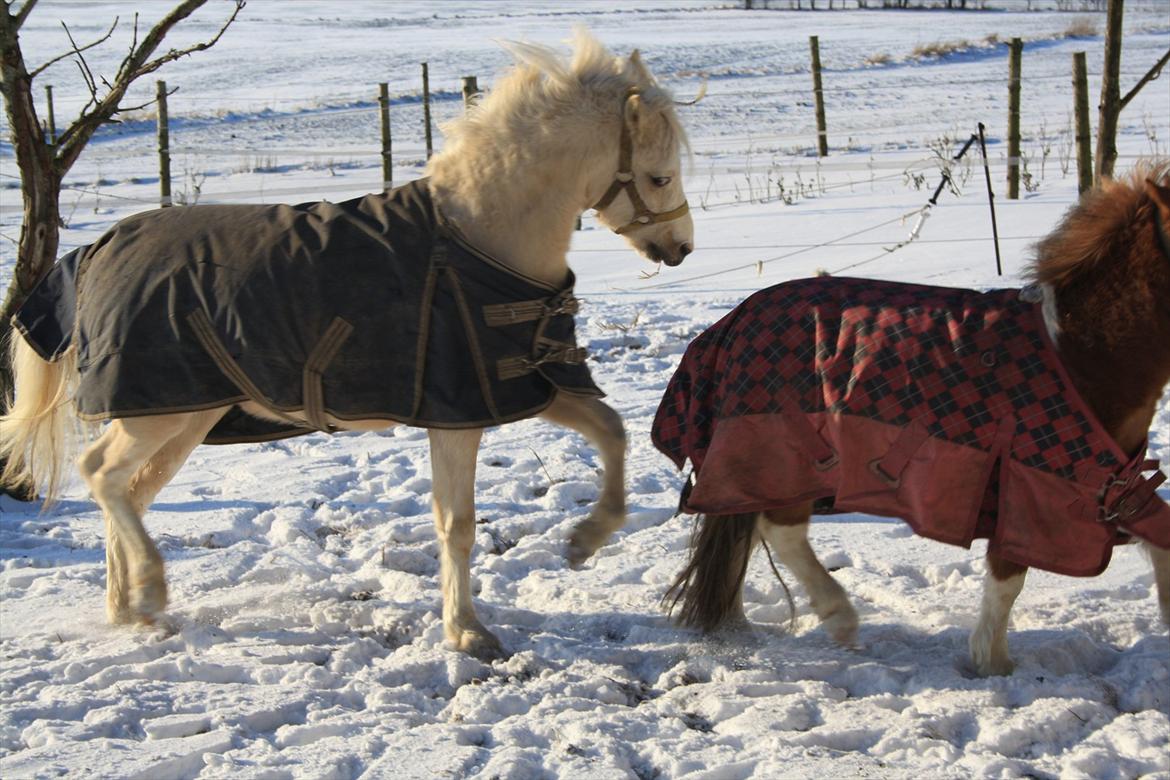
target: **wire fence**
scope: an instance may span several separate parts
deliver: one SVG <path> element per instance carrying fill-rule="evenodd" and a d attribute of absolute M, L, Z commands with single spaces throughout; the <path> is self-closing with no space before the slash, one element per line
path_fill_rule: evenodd
<path fill-rule="evenodd" d="M 864 123 L 829 125 L 829 133 L 836 141 L 830 157 L 815 157 L 816 135 L 808 70 L 762 75 L 759 86 L 722 89 L 718 79 L 699 105 L 686 109 L 706 133 L 691 143 L 693 162 L 685 193 L 697 213 L 756 204 L 789 203 L 860 188 L 904 184 L 910 191 L 930 190 L 929 178 L 950 165 L 950 156 L 975 123 L 967 116 L 954 116 L 951 130 L 940 131 L 937 115 L 902 117 L 903 106 L 886 104 L 894 93 L 929 92 L 968 102 L 975 113 L 986 114 L 989 98 L 1008 91 L 1006 74 L 991 77 L 931 78 L 880 67 L 864 71 L 865 83 L 822 88 L 837 116 L 866 118 Z M 179 90 L 171 96 L 170 157 L 175 160 L 177 203 L 227 203 L 251 200 L 278 201 L 311 197 L 352 197 L 380 187 L 379 168 L 388 149 L 378 147 L 379 106 L 373 86 L 316 97 L 230 97 Z M 65 182 L 64 217 L 106 207 L 152 207 L 158 204 L 158 173 L 153 164 L 155 117 L 142 112 L 91 145 L 84 157 L 86 173 Z M 1058 116 L 1035 119 L 1020 134 L 1032 146 L 1018 157 L 1007 157 L 999 145 L 985 163 L 998 176 L 1019 165 L 1034 183 L 1051 171 L 1067 177 L 1075 167 L 1071 75 L 1041 73 L 1027 76 L 1026 82 L 1050 93 L 1058 83 L 1069 84 L 1068 108 Z M 706 248 L 769 255 L 707 274 L 638 286 L 646 291 L 765 266 L 826 247 L 882 250 L 833 270 L 849 270 L 888 255 L 892 241 L 853 240 L 916 215 L 899 212 L 893 217 L 815 244 L 758 243 Z M 421 176 L 426 159 L 422 93 L 405 90 L 389 100 L 396 174 L 405 179 Z M 717 119 L 729 102 L 747 100 L 786 111 L 786 131 L 754 133 Z M 439 126 L 464 111 L 460 92 L 440 89 L 430 95 L 431 112 Z M 1170 131 L 1160 120 L 1147 131 L 1152 155 L 1167 154 Z M 919 237 L 915 228 L 913 242 L 940 245 L 973 239 Z M 19 177 L 0 171 L 0 193 L 16 188 Z M 678 94 L 697 91 L 699 79 L 671 83 Z M 972 174 L 971 161 L 954 166 L 961 187 Z M 11 198 L 0 204 L 0 216 L 20 211 Z M 1035 241 L 1040 235 L 1001 236 L 1003 242 Z M 228 183 L 234 173 L 250 174 L 240 187 Z M 947 205 L 986 208 L 985 200 Z M 101 175 L 109 165 L 117 169 L 116 180 Z M 1118 158 L 1121 165 L 1146 155 L 1131 154 Z M 1037 205 L 1026 200 L 1013 202 L 1013 208 Z M 1132 80 L 1143 74 L 1128 72 L 1122 76 Z M 340 170 L 348 174 L 329 181 Z"/>

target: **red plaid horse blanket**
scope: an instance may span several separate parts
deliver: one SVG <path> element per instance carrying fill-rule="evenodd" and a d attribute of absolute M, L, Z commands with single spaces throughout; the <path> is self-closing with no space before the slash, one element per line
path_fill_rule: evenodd
<path fill-rule="evenodd" d="M 988 538 L 990 552 L 1024 565 L 1077 576 L 1097 575 L 1109 563 L 1112 547 L 1133 535 L 1170 549 L 1170 507 L 1154 493 L 1165 475 L 1141 476 L 1157 464 L 1122 451 L 1078 395 L 1049 340 L 1038 303 L 1022 300 L 1020 290 L 973 291 L 855 279 L 822 277 L 777 285 L 754 294 L 690 344 L 662 399 L 651 433 L 656 446 L 680 467 L 690 458 L 697 481 L 680 502 L 683 510 L 719 514 L 760 511 L 813 500 L 816 513 L 852 511 L 904 518 L 919 535 L 966 547 L 976 538 Z"/>

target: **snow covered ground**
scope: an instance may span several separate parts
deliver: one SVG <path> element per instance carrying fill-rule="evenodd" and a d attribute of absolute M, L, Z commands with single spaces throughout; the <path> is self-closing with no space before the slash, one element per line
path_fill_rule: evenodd
<path fill-rule="evenodd" d="M 480 614 L 515 655 L 490 666 L 443 648 L 426 432 L 402 427 L 384 435 L 314 435 L 272 444 L 198 449 L 146 519 L 167 560 L 172 602 L 165 629 L 137 630 L 105 626 L 102 520 L 77 479 L 48 512 L 0 498 L 0 776 L 156 778 L 671 777 L 1170 777 L 1170 652 L 1147 562 L 1135 548 L 1120 549 L 1104 576 L 1086 581 L 1033 572 L 1015 610 L 1011 641 L 1018 668 L 1010 678 L 976 679 L 965 657 L 984 573 L 980 544 L 970 551 L 915 538 L 901 522 L 863 515 L 838 515 L 813 524 L 813 544 L 863 615 L 859 650 L 838 649 L 817 626 L 802 592 L 793 632 L 782 590 L 761 558 L 753 562 L 746 596 L 756 634 L 718 642 L 673 627 L 657 603 L 681 564 L 692 521 L 673 515 L 682 476 L 649 444 L 648 431 L 661 391 L 689 340 L 753 289 L 824 270 L 879 278 L 985 288 L 1020 284 L 1031 245 L 1076 198 L 1070 127 L 1072 52 L 1087 51 L 1090 74 L 1101 73 L 1102 37 L 1062 37 L 1079 14 L 1010 12 L 752 12 L 701 0 L 542 2 L 251 2 L 219 45 L 158 74 L 180 90 L 170 100 L 176 193 L 198 202 L 338 200 L 378 188 L 376 82 L 391 82 L 397 182 L 420 176 L 423 155 L 419 63 L 428 60 L 438 119 L 459 112 L 458 77 L 475 73 L 484 87 L 508 64 L 497 37 L 557 43 L 580 21 L 620 53 L 638 46 L 662 81 L 686 99 L 708 74 L 708 98 L 681 112 L 695 151 L 687 191 L 694 210 L 697 250 L 680 268 L 655 270 L 587 216 L 570 255 L 586 305 L 579 322 L 595 375 L 629 428 L 629 524 L 579 572 L 563 561 L 566 536 L 598 492 L 598 457 L 579 437 L 532 420 L 488 431 L 480 454 L 477 482 L 479 525 L 473 568 Z M 117 219 L 153 205 L 158 195 L 152 119 L 141 113 L 99 135 L 67 181 L 63 249 L 91 241 Z M 147 20 L 170 4 L 42 1 L 21 37 L 31 63 L 65 49 L 61 18 L 82 42 L 135 5 Z M 939 177 L 937 161 L 962 145 L 981 121 L 986 123 L 1005 270 L 997 278 L 982 173 L 973 150 L 958 167 L 961 194 L 944 192 L 917 240 L 901 248 Z M 1024 38 L 1024 151 L 1033 180 L 1018 202 L 1004 198 L 1007 48 L 987 36 Z M 1144 155 L 1170 153 L 1170 96 L 1162 79 L 1144 90 L 1122 116 L 1120 170 Z M 1126 18 L 1123 91 L 1170 46 L 1170 8 L 1132 2 Z M 807 36 L 820 35 L 832 156 L 815 158 Z M 0 235 L 16 237 L 21 212 L 10 145 L 0 142 Z M 84 99 L 72 65 L 51 68 L 59 127 Z M 174 45 L 211 35 L 226 8 L 217 2 L 180 28 Z M 1170 401 L 1163 398 L 1151 434 L 1153 455 L 1170 462 Z M 971 46 L 940 58 L 914 58 L 915 46 L 964 40 Z M 96 72 L 111 72 L 128 38 L 89 58 Z M 0 284 L 11 278 L 14 245 L 0 237 Z"/>

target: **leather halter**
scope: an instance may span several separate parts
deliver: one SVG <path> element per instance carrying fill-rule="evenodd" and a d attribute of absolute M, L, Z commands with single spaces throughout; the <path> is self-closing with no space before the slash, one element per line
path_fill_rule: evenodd
<path fill-rule="evenodd" d="M 686 199 L 680 206 L 665 212 L 655 212 L 649 209 L 637 191 L 632 164 L 632 141 L 628 125 L 623 115 L 620 136 L 619 165 L 614 180 L 607 191 L 592 208 L 600 212 L 611 204 L 620 192 L 626 191 L 635 211 L 633 219 L 628 223 L 612 231 L 621 235 L 645 225 L 675 220 L 683 216 L 690 210 Z"/>

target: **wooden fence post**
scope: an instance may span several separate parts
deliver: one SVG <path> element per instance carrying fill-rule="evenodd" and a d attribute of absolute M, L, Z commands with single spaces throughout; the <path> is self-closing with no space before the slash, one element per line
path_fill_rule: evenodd
<path fill-rule="evenodd" d="M 379 107 L 381 123 L 382 186 L 384 191 L 390 190 L 393 186 L 391 136 L 389 106 L 388 83 L 384 82 L 379 84 Z"/>
<path fill-rule="evenodd" d="M 429 160 L 433 153 L 429 84 L 428 63 L 424 62 L 421 64 L 422 74 L 423 96 L 423 107 L 425 131 L 426 159 Z"/>
<path fill-rule="evenodd" d="M 1023 44 L 1021 38 L 1012 38 L 1009 44 L 1009 95 L 1008 106 L 1009 110 L 1008 125 L 1008 199 L 1019 199 L 1020 159 L 1020 112 L 1021 68 Z"/>
<path fill-rule="evenodd" d="M 50 143 L 56 143 L 55 117 L 52 90 L 52 85 L 46 85 L 45 89 L 47 101 L 47 116 L 48 132 Z"/>
<path fill-rule="evenodd" d="M 477 101 L 479 92 L 477 84 L 477 76 L 464 76 L 462 79 L 462 93 L 465 111 L 474 105 Z"/>
<path fill-rule="evenodd" d="M 169 150 L 169 135 L 166 81 L 158 80 L 156 84 L 157 114 L 157 132 L 159 163 L 160 189 L 160 207 L 167 207 L 172 206 L 170 161 Z"/>
<path fill-rule="evenodd" d="M 1078 193 L 1082 194 L 1092 188 L 1093 184 L 1091 141 L 1089 118 L 1088 83 L 1087 78 L 1086 56 L 1085 52 L 1074 52 L 1073 57 L 1073 80 L 1075 107 L 1075 140 L 1077 163 Z"/>
<path fill-rule="evenodd" d="M 818 156 L 823 157 L 828 156 L 828 148 L 825 110 L 824 106 L 818 36 L 809 36 L 812 64 L 817 132 Z"/>

